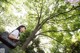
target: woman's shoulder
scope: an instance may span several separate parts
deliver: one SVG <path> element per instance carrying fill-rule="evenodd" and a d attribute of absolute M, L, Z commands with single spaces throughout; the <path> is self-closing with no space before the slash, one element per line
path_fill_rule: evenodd
<path fill-rule="evenodd" d="M 12 31 L 12 33 L 19 33 L 19 30 L 15 29 L 17 30 Z"/>
<path fill-rule="evenodd" d="M 18 32 L 20 31 L 16 29 L 16 30 L 13 31 Z"/>

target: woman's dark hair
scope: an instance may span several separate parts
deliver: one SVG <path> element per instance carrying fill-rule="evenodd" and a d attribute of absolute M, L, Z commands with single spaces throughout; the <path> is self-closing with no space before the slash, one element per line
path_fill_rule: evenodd
<path fill-rule="evenodd" d="M 16 29 L 19 30 L 20 33 L 20 29 L 24 27 L 25 29 L 27 28 L 23 25 L 21 25 Z"/>

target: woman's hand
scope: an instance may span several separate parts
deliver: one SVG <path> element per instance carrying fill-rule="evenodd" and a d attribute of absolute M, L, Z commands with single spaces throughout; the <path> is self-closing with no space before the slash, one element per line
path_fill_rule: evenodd
<path fill-rule="evenodd" d="M 21 37 L 17 37 L 17 40 L 21 39 L 19 38 Z"/>

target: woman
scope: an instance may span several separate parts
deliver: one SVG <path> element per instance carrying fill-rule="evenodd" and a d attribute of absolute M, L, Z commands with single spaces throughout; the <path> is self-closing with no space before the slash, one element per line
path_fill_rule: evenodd
<path fill-rule="evenodd" d="M 19 34 L 23 32 L 25 32 L 26 28 L 24 25 L 20 25 L 22 26 L 19 26 L 16 30 L 12 31 L 10 35 L 9 34 L 9 38 L 17 40 L 19 40 Z"/>
<path fill-rule="evenodd" d="M 24 25 L 19 26 L 17 29 L 16 29 L 10 33 L 9 38 L 15 40 L 19 40 L 20 36 L 19 38 L 20 33 L 25 32 L 26 28 Z M 2 43 L 0 45 L 0 49 L 6 51 L 3 53 L 9 53 L 9 47 Z"/>

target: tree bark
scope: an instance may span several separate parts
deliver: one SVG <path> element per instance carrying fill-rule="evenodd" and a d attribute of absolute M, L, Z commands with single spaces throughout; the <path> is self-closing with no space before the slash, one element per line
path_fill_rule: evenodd
<path fill-rule="evenodd" d="M 28 44 L 37 36 L 35 35 L 40 29 L 38 23 L 36 27 L 34 30 L 34 32 L 33 30 L 31 34 L 24 43 L 22 47 L 23 51 L 24 50 L 28 47 Z"/>

